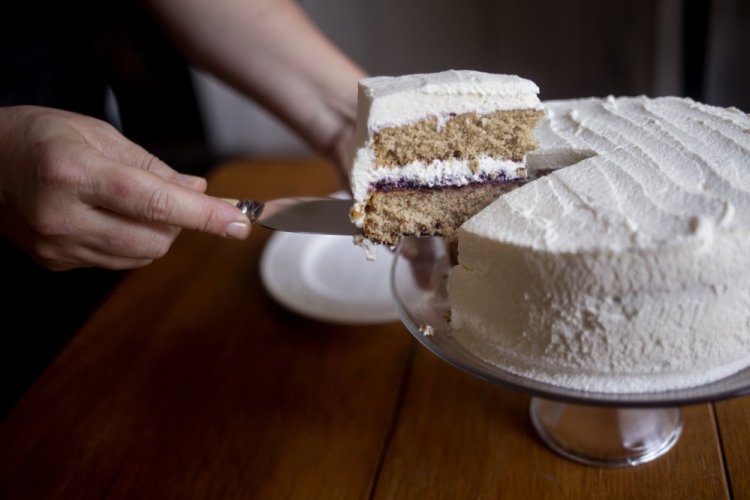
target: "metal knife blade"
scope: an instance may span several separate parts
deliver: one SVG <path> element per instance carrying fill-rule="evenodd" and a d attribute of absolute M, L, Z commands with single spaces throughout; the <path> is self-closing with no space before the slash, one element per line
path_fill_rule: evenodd
<path fill-rule="evenodd" d="M 270 229 L 288 232 L 311 233 L 338 235 L 356 235 L 360 230 L 349 220 L 349 211 L 352 205 L 352 199 L 322 198 L 310 198 L 298 197 L 276 199 L 263 202 L 248 200 L 240 200 L 236 205 L 253 223 L 257 222 Z"/>

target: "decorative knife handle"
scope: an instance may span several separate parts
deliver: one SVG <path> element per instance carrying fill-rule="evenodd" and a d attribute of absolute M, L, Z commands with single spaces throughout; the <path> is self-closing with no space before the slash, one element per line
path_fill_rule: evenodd
<path fill-rule="evenodd" d="M 239 208 L 244 215 L 248 216 L 251 222 L 255 222 L 256 218 L 261 214 L 264 207 L 264 203 L 252 200 L 244 199 L 237 202 L 236 207 Z"/>

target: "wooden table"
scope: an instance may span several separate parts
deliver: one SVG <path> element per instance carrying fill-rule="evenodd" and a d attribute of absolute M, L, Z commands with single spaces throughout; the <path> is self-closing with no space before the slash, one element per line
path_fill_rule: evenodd
<path fill-rule="evenodd" d="M 259 278 L 259 257 L 270 232 L 256 227 L 248 241 L 236 242 L 185 232 L 165 259 L 130 274 L 0 425 L 0 498 L 260 498 L 385 498 L 555 498 L 661 498 L 750 499 L 750 397 L 684 408 L 685 430 L 675 449 L 654 462 L 630 469 L 605 469 L 576 464 L 554 454 L 538 440 L 528 418 L 529 397 L 482 382 L 450 366 L 417 345 L 401 323 L 367 326 L 338 326 L 310 320 L 288 312 L 267 296 Z M 322 195 L 338 189 L 332 169 L 316 160 L 292 161 L 236 161 L 219 166 L 210 177 L 210 192 L 221 196 L 267 198 L 294 195 Z"/>

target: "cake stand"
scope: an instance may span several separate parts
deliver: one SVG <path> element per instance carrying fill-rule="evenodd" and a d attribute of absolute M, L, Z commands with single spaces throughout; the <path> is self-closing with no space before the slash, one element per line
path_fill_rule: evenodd
<path fill-rule="evenodd" d="M 590 392 L 562 387 L 520 376 L 481 360 L 462 346 L 453 336 L 446 319 L 449 308 L 447 296 L 447 281 L 452 267 L 445 243 L 439 238 L 420 238 L 408 237 L 397 247 L 391 273 L 391 287 L 402 322 L 422 345 L 448 363 L 486 381 L 526 393 L 531 396 L 530 413 L 532 424 L 543 442 L 553 450 L 566 458 L 590 465 L 614 467 L 634 466 L 650 461 L 664 454 L 676 444 L 682 429 L 682 416 L 680 406 L 750 394 L 750 368 L 715 382 L 690 388 L 663 392 L 611 393 Z"/>

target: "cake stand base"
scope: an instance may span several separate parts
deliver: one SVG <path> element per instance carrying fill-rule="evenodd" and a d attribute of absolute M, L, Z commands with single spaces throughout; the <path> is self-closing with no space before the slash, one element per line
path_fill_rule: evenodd
<path fill-rule="evenodd" d="M 610 467 L 624 467 L 638 465 L 655 459 L 664 454 L 675 445 L 682 431 L 682 416 L 679 408 L 625 408 L 576 405 L 532 397 L 530 408 L 530 416 L 535 429 L 545 444 L 560 455 L 583 464 Z"/>

